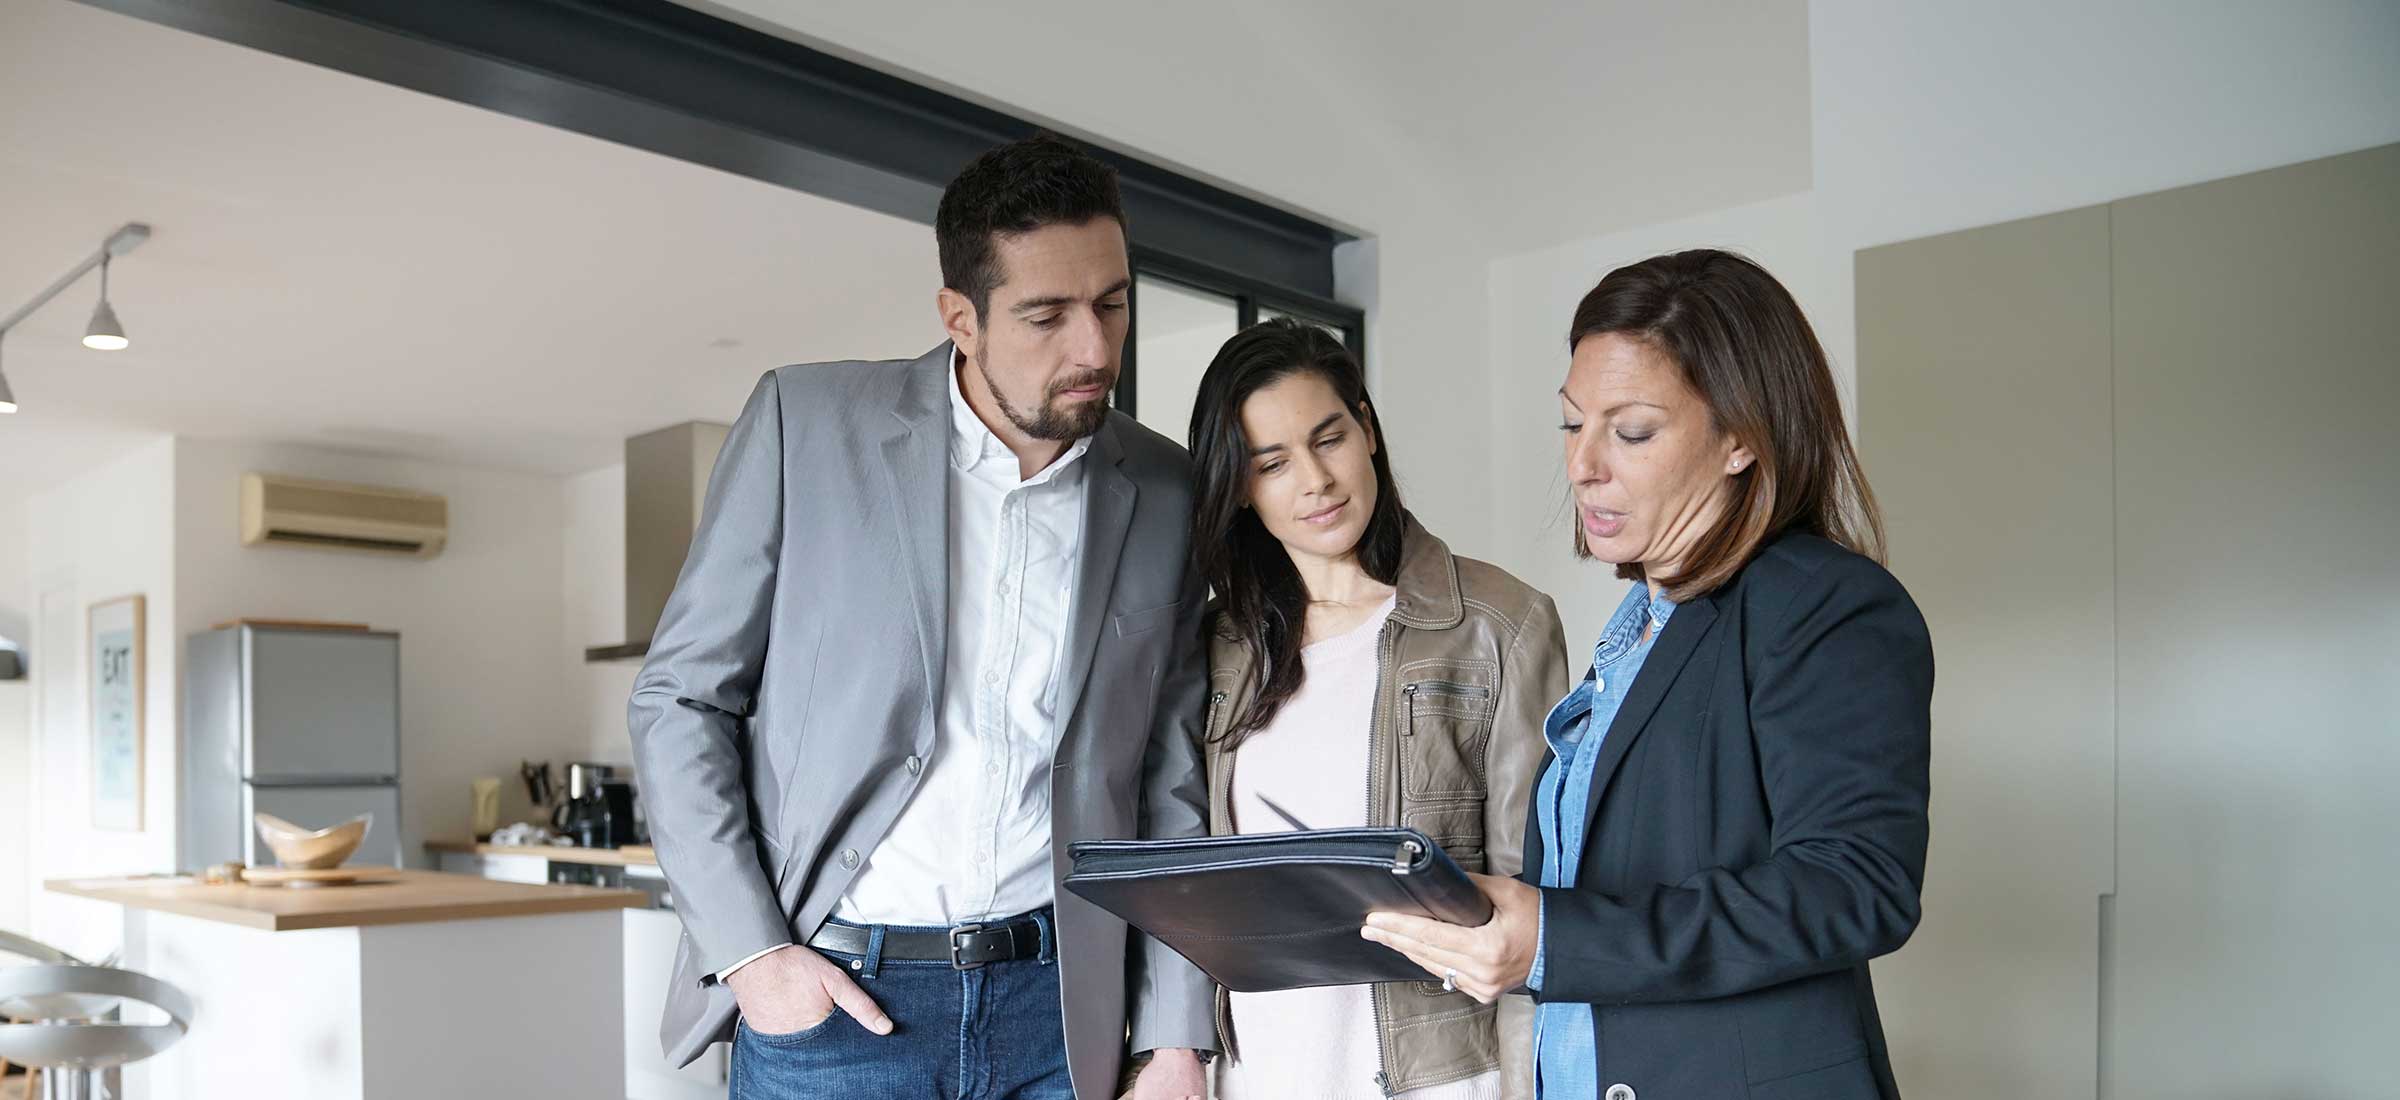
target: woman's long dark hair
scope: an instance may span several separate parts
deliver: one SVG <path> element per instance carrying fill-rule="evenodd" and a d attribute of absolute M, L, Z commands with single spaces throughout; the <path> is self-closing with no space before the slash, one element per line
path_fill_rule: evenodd
<path fill-rule="evenodd" d="M 1335 337 L 1312 325 L 1281 318 L 1252 325 L 1223 344 L 1200 382 L 1188 437 L 1198 480 L 1192 541 L 1192 568 L 1218 595 L 1222 617 L 1219 627 L 1248 644 L 1257 688 L 1247 706 L 1229 721 L 1221 738 L 1229 749 L 1268 723 L 1304 682 L 1301 655 L 1308 601 L 1307 591 L 1285 548 L 1243 502 L 1254 464 L 1241 419 L 1242 406 L 1253 393 L 1299 374 L 1322 377 L 1377 443 L 1371 460 L 1377 483 L 1377 502 L 1355 552 L 1364 571 L 1379 582 L 1394 584 L 1400 566 L 1405 515 L 1388 460 L 1389 444 L 1375 415 L 1359 363 Z"/>

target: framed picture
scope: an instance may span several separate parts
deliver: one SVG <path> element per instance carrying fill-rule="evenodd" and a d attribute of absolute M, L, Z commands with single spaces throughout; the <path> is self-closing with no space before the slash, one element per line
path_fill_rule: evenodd
<path fill-rule="evenodd" d="M 95 828 L 132 831 L 144 829 L 144 746 L 146 666 L 145 650 L 146 598 L 134 595 L 91 604 L 88 614 L 88 668 L 92 693 L 90 713 L 91 733 L 92 817 Z"/>

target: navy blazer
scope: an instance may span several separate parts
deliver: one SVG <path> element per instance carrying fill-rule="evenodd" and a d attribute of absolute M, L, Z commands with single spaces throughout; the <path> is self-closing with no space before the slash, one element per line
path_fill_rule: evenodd
<path fill-rule="evenodd" d="M 1544 986 L 1536 1000 L 1593 1003 L 1602 1096 L 1622 1083 L 1639 1096 L 1700 1100 L 1826 1100 L 1897 1096 L 1869 977 L 1868 960 L 1900 948 L 1917 924 L 1926 850 L 1932 649 L 1922 616 L 1899 582 L 1875 562 L 1814 535 L 1787 533 L 1771 541 L 1726 585 L 1675 609 L 1609 728 L 1594 775 L 1577 888 L 1545 889 Z M 1543 855 L 1537 817 L 1529 821 L 1524 882 L 1540 885 Z"/>

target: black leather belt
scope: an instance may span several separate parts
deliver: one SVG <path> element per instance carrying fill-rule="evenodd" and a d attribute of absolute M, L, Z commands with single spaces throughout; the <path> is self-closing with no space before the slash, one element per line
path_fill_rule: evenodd
<path fill-rule="evenodd" d="M 1042 945 L 1042 925 L 1030 916 L 999 924 L 964 924 L 942 931 L 885 931 L 880 955 L 883 960 L 921 961 L 944 961 L 961 970 L 975 969 L 989 963 L 1039 957 Z M 864 957 L 870 949 L 873 928 L 827 922 L 808 942 L 813 949 Z"/>

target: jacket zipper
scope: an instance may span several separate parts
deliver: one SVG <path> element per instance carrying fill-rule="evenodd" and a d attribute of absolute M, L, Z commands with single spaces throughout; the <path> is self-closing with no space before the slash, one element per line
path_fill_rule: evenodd
<path fill-rule="evenodd" d="M 1480 685 L 1466 684 L 1444 681 L 1427 680 L 1410 683 L 1403 687 L 1404 705 L 1403 736 L 1414 736 L 1414 717 L 1416 697 L 1420 694 L 1443 696 L 1480 700 L 1490 698 L 1490 689 Z"/>
<path fill-rule="evenodd" d="M 1490 689 L 1481 685 L 1434 680 L 1426 680 L 1413 683 L 1408 686 L 1412 694 L 1421 691 L 1426 694 L 1459 696 L 1469 698 L 1489 698 Z"/>
<path fill-rule="evenodd" d="M 1218 985 L 1212 1007 L 1212 1020 L 1222 1055 L 1230 1060 L 1238 1061 L 1238 1055 L 1233 1044 L 1230 1025 L 1230 1004 L 1228 990 Z M 1228 692 L 1218 690 L 1211 693 L 1204 732 L 1204 753 L 1208 744 L 1213 744 L 1219 733 L 1218 720 L 1228 697 Z M 1227 781 L 1229 801 L 1230 776 Z"/>
<path fill-rule="evenodd" d="M 1374 1026 L 1378 1069 L 1373 1082 L 1386 1097 L 1395 1095 L 1390 1076 L 1384 1033 L 1388 1026 L 1388 1005 L 1382 983 L 1370 984 L 1371 1015 Z M 1377 780 L 1383 773 L 1381 724 L 1379 715 L 1370 713 L 1369 768 L 1364 822 L 1372 827 L 1378 820 L 1381 801 Z M 1391 665 L 1393 625 L 1387 620 L 1378 637 L 1378 696 L 1384 670 Z M 1413 728 L 1413 719 L 1407 724 Z"/>
<path fill-rule="evenodd" d="M 1220 732 L 1219 722 L 1229 696 L 1228 692 L 1220 690 L 1211 693 L 1201 747 L 1204 762 L 1216 756 L 1216 774 L 1208 776 L 1211 831 L 1220 820 L 1231 826 L 1230 793 L 1230 769 L 1232 762 L 1229 754 L 1223 752 L 1217 739 Z"/>

